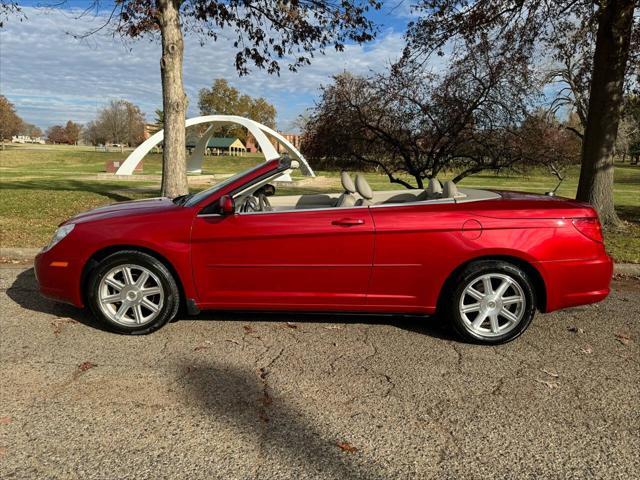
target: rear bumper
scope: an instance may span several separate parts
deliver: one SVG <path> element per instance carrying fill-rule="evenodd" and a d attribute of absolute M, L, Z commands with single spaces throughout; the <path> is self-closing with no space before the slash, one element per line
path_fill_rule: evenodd
<path fill-rule="evenodd" d="M 43 296 L 58 301 L 71 304 L 79 307 L 83 307 L 82 296 L 80 290 L 80 277 L 82 273 L 82 264 L 77 258 L 73 258 L 59 251 L 55 247 L 51 250 L 47 251 L 42 251 L 36 255 L 34 263 L 34 269 L 40 292 Z"/>
<path fill-rule="evenodd" d="M 613 272 L 613 261 L 607 254 L 596 259 L 588 260 L 569 260 L 545 262 L 540 262 L 538 266 L 544 277 L 547 295 L 546 307 L 545 311 L 549 312 L 564 308 L 598 302 L 607 297 L 610 292 L 610 284 Z"/>

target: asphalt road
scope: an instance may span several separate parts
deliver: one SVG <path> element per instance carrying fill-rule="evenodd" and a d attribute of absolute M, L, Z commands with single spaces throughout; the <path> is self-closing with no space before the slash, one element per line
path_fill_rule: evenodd
<path fill-rule="evenodd" d="M 424 478 L 640 478 L 640 281 L 616 280 L 611 298 L 600 304 L 537 317 L 528 332 L 512 343 L 494 348 L 459 343 L 436 318 L 325 315 L 241 314 L 208 313 L 178 321 L 147 337 L 125 337 L 101 331 L 86 313 L 39 298 L 30 267 L 0 266 L 0 389 L 0 479 L 72 478 L 129 479 L 292 479 L 315 478 L 357 479 Z"/>

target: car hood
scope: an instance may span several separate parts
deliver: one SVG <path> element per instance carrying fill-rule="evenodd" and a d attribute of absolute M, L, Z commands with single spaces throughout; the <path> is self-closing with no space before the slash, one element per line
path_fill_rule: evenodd
<path fill-rule="evenodd" d="M 81 213 L 71 218 L 63 223 L 81 223 L 131 215 L 143 215 L 156 213 L 183 208 L 171 202 L 173 201 L 166 197 L 121 202 L 100 207 Z"/>

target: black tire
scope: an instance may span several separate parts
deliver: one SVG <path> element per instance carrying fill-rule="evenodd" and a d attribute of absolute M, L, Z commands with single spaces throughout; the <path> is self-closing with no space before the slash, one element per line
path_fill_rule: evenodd
<path fill-rule="evenodd" d="M 457 333 L 464 339 L 473 343 L 493 345 L 509 342 L 520 336 L 529 326 L 535 314 L 536 305 L 535 292 L 533 285 L 527 274 L 519 267 L 506 261 L 490 260 L 473 262 L 463 269 L 451 282 L 442 302 L 442 306 L 446 317 Z M 467 292 L 462 303 L 472 298 L 470 304 L 461 303 L 461 297 L 469 285 L 483 289 L 472 294 L 480 293 L 484 294 L 484 290 L 481 286 L 482 279 L 489 275 L 496 275 L 488 278 L 491 283 L 501 282 L 506 276 L 518 286 L 510 284 L 506 292 L 513 292 L 510 298 L 523 297 L 523 304 L 506 306 L 508 310 L 513 310 L 517 313 L 512 316 L 519 317 L 519 321 L 510 321 L 499 313 L 496 322 L 502 322 L 506 333 L 500 334 L 500 325 L 496 332 L 478 332 L 479 329 L 493 330 L 493 325 L 489 317 L 483 321 L 476 315 L 480 315 L 481 311 L 465 313 L 465 319 L 460 308 L 468 306 L 474 308 L 473 299 Z M 484 299 L 476 299 L 478 305 L 483 305 L 485 309 L 494 306 L 493 312 L 502 311 L 500 303 L 497 307 L 495 301 Z M 473 328 L 473 322 L 476 318 L 483 324 Z M 505 304 L 509 299 L 505 297 Z"/>
<path fill-rule="evenodd" d="M 86 299 L 89 307 L 97 319 L 111 331 L 124 334 L 141 335 L 150 333 L 160 328 L 173 319 L 177 313 L 180 305 L 180 292 L 177 284 L 172 274 L 162 262 L 148 254 L 133 250 L 124 250 L 110 255 L 101 261 L 91 272 L 87 284 Z M 155 318 L 139 325 L 125 325 L 110 318 L 102 309 L 100 305 L 100 295 L 101 283 L 104 277 L 115 268 L 123 265 L 129 265 L 134 267 L 138 266 L 144 268 L 154 276 L 153 281 L 157 280 L 161 286 L 163 299 L 158 302 L 161 306 L 157 310 Z"/>

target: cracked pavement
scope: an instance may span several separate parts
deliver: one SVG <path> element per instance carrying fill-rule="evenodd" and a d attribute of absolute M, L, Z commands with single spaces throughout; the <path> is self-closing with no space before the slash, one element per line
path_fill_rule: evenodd
<path fill-rule="evenodd" d="M 274 314 L 206 312 L 196 317 L 183 317 L 150 336 L 128 337 L 104 332 L 85 312 L 41 298 L 30 266 L 1 266 L 0 271 L 0 478 L 158 479 L 163 478 L 221 479 L 562 478 L 640 478 L 640 280 L 615 279 L 613 293 L 604 303 L 537 316 L 529 330 L 513 343 L 493 348 L 460 343 L 437 318 L 348 315 Z"/>

